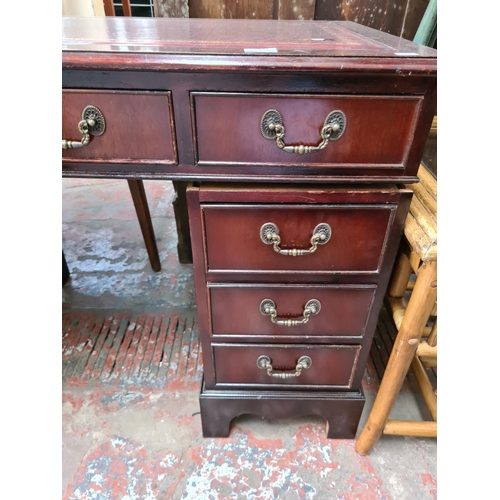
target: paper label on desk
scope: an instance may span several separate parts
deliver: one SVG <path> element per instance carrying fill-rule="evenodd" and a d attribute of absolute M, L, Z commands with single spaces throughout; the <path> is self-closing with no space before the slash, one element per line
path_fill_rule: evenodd
<path fill-rule="evenodd" d="M 245 48 L 243 49 L 245 53 L 278 53 L 278 50 L 275 48 Z"/>

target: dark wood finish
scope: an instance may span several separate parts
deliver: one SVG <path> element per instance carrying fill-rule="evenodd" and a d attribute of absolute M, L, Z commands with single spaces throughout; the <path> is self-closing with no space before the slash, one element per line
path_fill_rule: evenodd
<path fill-rule="evenodd" d="M 174 213 L 175 215 L 178 241 L 177 248 L 179 262 L 183 264 L 189 264 L 193 262 L 191 246 L 191 241 L 189 229 L 189 222 L 187 206 L 186 192 L 187 182 L 174 181 L 173 184 L 175 190 L 176 196 L 173 202 Z"/>
<path fill-rule="evenodd" d="M 286 168 L 290 165 L 319 166 L 374 167 L 405 167 L 422 98 L 402 96 L 345 96 L 234 94 L 218 94 L 194 94 L 194 117 L 198 164 L 207 166 L 215 164 L 282 165 Z M 284 152 L 278 148 L 275 141 L 264 138 L 261 132 L 261 118 L 268 109 L 275 109 L 281 114 L 286 131 L 284 139 L 286 145 L 302 144 L 316 147 L 321 141 L 321 130 L 328 114 L 336 109 L 346 114 L 346 129 L 339 139 L 331 142 L 321 151 L 302 155 Z M 230 140 L 222 140 L 229 135 Z"/>
<path fill-rule="evenodd" d="M 172 164 L 177 163 L 176 148 L 171 107 L 171 92 L 137 92 L 64 89 L 62 96 L 62 108 L 63 112 L 62 127 L 63 139 L 81 140 L 77 126 L 81 118 L 83 109 L 88 105 L 93 105 L 100 109 L 106 122 L 106 128 L 103 135 L 91 138 L 91 143 L 84 148 L 63 150 L 63 158 L 73 161 L 83 160 L 98 162 L 104 161 L 118 163 L 150 162 Z"/>
<path fill-rule="evenodd" d="M 379 273 L 386 238 L 395 209 L 395 205 L 356 205 L 354 196 L 350 205 L 240 205 L 234 204 L 202 205 L 207 252 L 207 270 L 215 272 L 238 270 L 269 274 L 278 271 L 320 272 L 325 274 L 348 273 Z M 269 222 L 275 223 L 280 232 L 281 241 L 280 247 L 284 249 L 307 249 L 311 247 L 310 241 L 316 226 L 321 223 L 327 223 L 331 226 L 332 235 L 329 241 L 323 245 L 319 245 L 314 253 L 297 257 L 282 255 L 275 252 L 272 245 L 264 244 L 260 238 L 260 230 L 262 225 Z"/>
<path fill-rule="evenodd" d="M 277 386 L 285 388 L 295 388 L 350 389 L 361 346 L 351 345 L 302 345 L 248 344 L 223 344 L 213 343 L 212 345 L 216 376 L 216 388 L 238 388 Z M 265 369 L 260 369 L 257 365 L 257 359 L 262 355 L 268 356 L 273 366 L 273 370 L 279 372 L 294 373 L 296 365 L 301 356 L 309 356 L 312 361 L 311 367 L 302 371 L 300 376 L 286 379 L 276 378 L 268 375 Z"/>
<path fill-rule="evenodd" d="M 63 158 L 63 175 L 136 179 L 166 179 L 176 181 L 176 213 L 181 211 L 186 180 L 194 183 L 186 192 L 190 221 L 178 219 L 179 245 L 190 226 L 199 330 L 204 359 L 204 385 L 200 398 L 204 436 L 227 435 L 232 417 L 251 412 L 270 419 L 316 413 L 329 421 L 328 437 L 354 437 L 364 401 L 360 387 L 377 319 L 397 251 L 412 192 L 397 185 L 418 182 L 417 171 L 436 107 L 436 51 L 355 23 L 240 20 L 71 18 L 63 20 L 63 89 L 89 95 L 93 92 L 108 96 L 127 95 L 127 101 L 110 115 L 113 131 L 121 130 L 120 139 L 99 155 L 90 156 L 91 149 Z M 285 143 L 317 144 L 322 123 L 332 106 L 347 114 L 346 134 L 318 154 L 299 157 L 279 151 L 274 143 L 260 137 L 260 117 L 269 106 L 281 110 L 286 128 Z M 320 293 L 324 308 L 295 334 L 267 322 L 264 316 L 251 317 L 260 291 L 274 292 L 279 314 L 299 316 L 309 292 Z M 271 218 L 279 226 L 283 247 L 309 248 L 313 227 L 326 217 L 334 233 L 331 241 L 311 255 L 292 258 L 277 254 L 259 239 L 260 226 Z M 255 356 L 265 347 L 280 366 L 290 368 L 303 350 L 320 357 L 312 371 L 298 379 L 260 380 L 268 376 L 257 368 Z M 152 110 L 138 101 L 139 95 L 168 95 L 168 113 L 160 109 L 166 100 Z M 148 135 L 144 140 L 132 122 L 132 110 L 137 111 Z M 92 141 L 90 146 L 105 147 L 106 134 Z M 75 128 L 81 107 L 71 115 L 71 133 Z M 122 109 L 131 111 L 118 123 L 114 117 Z M 334 351 L 338 367 L 328 365 Z M 128 153 L 120 156 L 119 147 Z"/>
<path fill-rule="evenodd" d="M 376 285 L 359 285 L 355 286 L 343 285 L 269 285 L 257 284 L 251 285 L 238 283 L 233 285 L 221 284 L 209 284 L 209 294 L 212 336 L 239 336 L 260 338 L 271 335 L 274 342 L 278 336 L 288 338 L 293 336 L 299 341 L 309 340 L 317 342 L 319 337 L 332 337 L 339 338 L 352 337 L 358 339 L 363 337 L 376 289 Z M 273 324 L 269 316 L 261 315 L 260 304 L 263 299 L 270 299 L 275 302 L 279 319 L 302 319 L 304 307 L 309 299 L 318 299 L 322 305 L 320 312 L 312 316 L 306 324 L 289 327 Z"/>
<path fill-rule="evenodd" d="M 121 161 L 104 156 L 99 160 L 85 161 L 84 151 L 69 151 L 63 163 L 63 174 L 67 176 L 109 177 L 190 180 L 297 182 L 351 182 L 355 180 L 374 182 L 411 182 L 417 180 L 416 173 L 425 142 L 426 133 L 432 121 L 435 105 L 436 51 L 351 23 L 324 22 L 260 21 L 185 19 L 156 19 L 122 18 L 119 23 L 111 18 L 63 18 L 63 87 L 69 89 L 102 89 L 144 92 L 171 91 L 176 141 L 179 151 L 179 163 L 152 159 Z M 241 162 L 228 166 L 218 163 L 202 167 L 195 163 L 194 134 L 190 96 L 192 92 L 297 94 L 310 93 L 316 96 L 301 101 L 317 103 L 328 101 L 327 95 L 338 95 L 346 99 L 351 94 L 387 97 L 411 107 L 421 100 L 422 113 L 414 125 L 406 113 L 406 126 L 416 126 L 415 134 L 405 146 L 391 142 L 392 146 L 379 154 L 405 158 L 406 169 L 399 164 L 315 164 L 314 153 L 301 158 L 279 151 L 275 144 L 260 137 L 259 127 L 251 128 L 259 147 L 268 149 L 279 158 L 263 166 Z M 318 125 L 309 118 L 287 126 L 287 142 L 295 134 L 315 145 L 318 141 Z M 228 123 L 224 132 L 215 139 L 222 151 L 235 144 Z M 382 127 L 378 121 L 369 131 L 370 144 L 387 141 L 383 137 L 373 138 L 374 130 Z M 342 138 L 317 155 L 337 150 Z M 346 132 L 357 129 L 356 120 L 350 120 Z M 277 50 L 276 54 L 257 52 L 270 47 Z M 77 122 L 71 122 L 69 132 L 74 136 Z M 398 49 L 415 56 L 396 56 Z M 161 141 L 154 147 L 165 146 L 167 141 Z M 391 125 L 387 119 L 382 128 Z M 197 140 L 204 140 L 199 131 Z M 108 131 L 99 140 L 104 141 Z"/>
<path fill-rule="evenodd" d="M 139 223 L 149 258 L 152 269 L 158 273 L 161 269 L 160 259 L 156 243 L 155 235 L 145 192 L 143 181 L 139 180 L 133 180 L 129 179 L 128 183 L 131 195 L 137 215 Z"/>
<path fill-rule="evenodd" d="M 282 336 L 284 327 L 275 327 L 271 331 L 267 322 L 253 324 L 252 311 L 256 306 L 254 290 L 264 289 L 270 293 L 277 292 L 280 299 L 285 295 L 291 301 L 293 311 L 284 311 L 298 316 L 304 303 L 309 299 L 310 290 L 316 288 L 311 283 L 312 272 L 274 274 L 269 269 L 259 273 L 259 267 L 244 275 L 239 271 L 212 273 L 204 269 L 212 240 L 203 233 L 203 214 L 208 209 L 217 211 L 219 206 L 229 206 L 227 202 L 240 198 L 242 205 L 231 204 L 236 212 L 249 201 L 254 201 L 252 211 L 264 207 L 267 214 L 280 208 L 286 209 L 287 217 L 295 222 L 289 226 L 296 227 L 296 211 L 308 208 L 313 211 L 318 209 L 343 210 L 355 203 L 360 195 L 370 209 L 370 201 L 382 201 L 384 196 L 392 201 L 394 208 L 384 208 L 391 211 L 384 224 L 371 233 L 371 238 L 383 242 L 384 252 L 379 252 L 380 272 L 377 276 L 347 275 L 343 283 L 354 289 L 353 282 L 366 286 L 372 283 L 376 285 L 367 320 L 367 302 L 358 301 L 355 313 L 363 317 L 364 332 L 359 332 L 362 347 L 359 358 L 363 365 L 358 364 L 353 377 L 353 389 L 359 388 L 382 301 L 396 253 L 412 192 L 387 186 L 382 190 L 355 187 L 351 189 L 333 186 L 307 188 L 284 186 L 265 187 L 229 185 L 225 187 L 209 184 L 199 188 L 188 188 L 188 207 L 190 215 L 198 315 L 205 363 L 205 384 L 208 389 L 214 389 L 217 362 L 214 358 L 207 360 L 207 353 L 212 353 L 212 342 L 216 340 L 214 334 L 218 333 L 217 339 L 229 342 L 242 342 L 237 330 L 229 334 L 229 330 L 237 321 L 238 311 L 242 309 L 239 328 L 242 333 L 249 326 L 254 332 L 244 334 L 247 341 L 262 341 L 263 333 L 270 332 L 265 339 L 277 345 L 291 340 Z M 249 261 L 254 253 L 248 246 L 238 247 L 238 238 L 228 238 L 228 232 L 220 231 L 220 239 L 236 254 L 244 251 Z M 311 340 L 312 336 L 304 335 L 304 341 L 310 344 L 331 344 L 333 338 L 338 343 L 353 344 L 355 337 L 341 336 Z M 315 276 L 325 289 L 333 283 L 328 267 L 324 266 Z M 321 314 L 311 317 L 308 324 L 301 327 L 306 333 L 320 317 Z M 243 233 L 253 232 L 247 221 L 240 216 L 240 226 L 244 228 Z M 269 200 L 273 195 L 278 203 L 274 205 L 259 205 L 258 200 Z M 325 308 L 334 308 L 331 300 L 324 296 Z M 224 287 L 239 289 L 229 294 L 224 294 Z M 275 280 L 273 285 L 264 285 L 270 275 Z M 363 225 L 363 217 L 350 226 Z M 302 257 L 288 257 L 294 262 L 299 262 Z M 257 315 L 258 321 L 270 318 Z M 299 205 L 294 204 L 306 199 L 307 203 Z M 366 211 L 366 218 L 370 221 L 370 211 Z M 349 245 L 347 239 L 341 239 L 344 245 Z M 215 312 L 212 298 L 215 292 Z M 266 267 L 266 259 L 262 259 L 262 265 Z M 314 290 L 319 294 L 320 286 Z M 201 205 L 200 196 L 205 201 Z M 276 253 L 277 257 L 287 258 Z M 356 235 L 354 241 L 362 236 Z M 296 342 L 301 339 L 291 339 Z M 342 199 L 344 204 L 338 203 Z"/>
<path fill-rule="evenodd" d="M 207 390 L 203 385 L 200 397 L 200 403 L 203 433 L 203 437 L 227 437 L 230 433 L 230 423 L 235 417 L 246 414 L 256 415 L 268 419 L 277 419 L 315 415 L 326 419 L 326 434 L 329 439 L 354 439 L 364 404 L 365 399 L 361 391 L 338 392 L 276 391 L 255 391 Z"/>

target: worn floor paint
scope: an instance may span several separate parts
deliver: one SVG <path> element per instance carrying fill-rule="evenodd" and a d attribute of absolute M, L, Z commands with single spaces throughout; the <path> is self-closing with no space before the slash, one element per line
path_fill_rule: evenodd
<path fill-rule="evenodd" d="M 151 272 L 126 181 L 64 179 L 63 184 L 63 246 L 72 275 L 63 292 L 63 339 L 62 362 L 63 384 L 63 460 L 62 483 L 63 499 L 107 500 L 194 499 L 262 499 L 425 500 L 437 497 L 436 439 L 383 436 L 367 458 L 355 453 L 353 440 L 328 440 L 325 436 L 325 424 L 318 416 L 270 422 L 248 414 L 234 419 L 230 438 L 206 439 L 202 437 L 198 401 L 201 360 L 194 355 L 198 352 L 196 323 L 182 323 L 195 314 L 192 267 L 177 263 L 175 224 L 171 203 L 174 193 L 170 182 L 145 182 L 162 264 L 161 273 Z M 389 349 L 390 332 L 380 329 L 363 384 L 367 400 L 360 426 L 366 421 Z M 393 418 L 426 418 L 421 399 L 408 379 L 393 411 Z M 161 365 L 158 346 L 167 344 L 168 365 Z M 175 330 L 160 318 L 177 318 Z"/>

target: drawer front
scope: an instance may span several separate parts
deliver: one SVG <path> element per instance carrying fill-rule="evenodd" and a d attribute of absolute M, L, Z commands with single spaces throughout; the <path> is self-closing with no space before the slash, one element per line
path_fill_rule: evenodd
<path fill-rule="evenodd" d="M 91 136 L 89 145 L 76 149 L 63 149 L 63 159 L 75 159 L 97 161 L 103 160 L 108 162 L 137 163 L 150 162 L 170 164 L 177 164 L 177 157 L 173 122 L 171 92 L 136 92 L 118 91 L 64 90 L 62 94 L 62 129 L 63 139 L 80 142 L 81 136 L 78 127 L 84 109 L 90 105 L 97 107 L 101 112 L 105 121 L 105 132 L 99 136 Z"/>
<path fill-rule="evenodd" d="M 212 335 L 241 335 L 258 337 L 263 336 L 274 336 L 285 337 L 296 336 L 301 339 L 305 337 L 331 336 L 340 337 L 362 337 L 369 317 L 376 289 L 375 285 L 250 285 L 243 284 L 232 285 L 209 284 L 209 294 L 212 330 Z M 266 314 L 265 308 L 270 304 L 265 300 L 273 302 L 277 315 Z M 291 325 L 281 323 L 289 320 L 304 321 L 306 317 L 307 323 Z M 311 305 L 316 309 L 309 314 Z M 319 301 L 319 309 L 315 303 L 309 301 Z"/>
<path fill-rule="evenodd" d="M 229 94 L 211 94 L 197 93 L 192 95 L 193 102 L 197 161 L 200 165 L 230 164 L 267 165 L 279 165 L 369 167 L 404 167 L 412 141 L 422 100 L 420 96 L 385 96 L 303 95 Z M 343 125 L 337 118 L 335 122 L 341 127 L 323 149 L 317 152 L 302 154 L 290 153 L 278 147 L 275 139 L 266 139 L 261 129 L 262 118 L 268 110 L 276 110 L 280 114 L 285 133 L 282 139 L 285 145 L 297 145 L 318 146 L 322 141 L 321 133 L 328 115 L 335 110 L 344 114 Z M 264 120 L 264 133 L 266 133 L 266 120 Z"/>
<path fill-rule="evenodd" d="M 301 387 L 306 386 L 350 389 L 352 384 L 352 380 L 361 347 L 352 345 L 348 346 L 338 345 L 319 346 L 315 345 L 282 345 L 278 346 L 270 344 L 252 345 L 244 344 L 212 344 L 213 353 L 215 362 L 216 386 L 246 385 L 257 386 L 267 386 L 272 385 Z M 311 359 L 311 367 L 300 370 L 300 375 L 288 378 L 282 378 L 269 375 L 267 369 L 258 367 L 258 361 L 261 356 L 268 356 L 274 373 L 295 374 L 297 364 L 304 355 Z"/>
<path fill-rule="evenodd" d="M 279 205 L 203 205 L 202 209 L 204 218 L 207 260 L 207 271 L 226 271 L 275 272 L 286 271 L 336 273 L 364 273 L 375 274 L 379 272 L 386 245 L 386 240 L 395 209 L 395 205 Z M 327 223 L 331 230 L 331 235 L 325 244 L 318 244 L 315 252 L 301 256 L 283 255 L 275 251 L 272 244 L 265 244 L 261 238 L 261 228 L 268 223 L 272 223 L 278 228 L 280 240 L 279 248 L 284 250 L 299 249 L 307 250 L 311 248 L 311 239 L 317 226 Z"/>

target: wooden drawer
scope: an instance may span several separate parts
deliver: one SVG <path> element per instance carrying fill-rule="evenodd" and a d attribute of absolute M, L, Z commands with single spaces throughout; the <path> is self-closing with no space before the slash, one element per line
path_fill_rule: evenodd
<path fill-rule="evenodd" d="M 209 294 L 212 335 L 242 336 L 256 338 L 264 336 L 291 337 L 295 336 L 303 340 L 309 337 L 363 337 L 376 291 L 376 285 L 260 285 L 242 284 L 233 285 L 219 284 L 209 284 Z M 309 300 L 317 300 L 320 304 L 319 312 L 310 315 L 307 323 L 290 326 L 273 323 L 271 316 L 262 314 L 261 305 L 266 299 L 274 302 L 277 314 L 274 321 L 285 321 L 290 319 L 300 321 L 304 319 L 304 311 Z"/>
<path fill-rule="evenodd" d="M 109 163 L 150 163 L 177 164 L 177 155 L 173 121 L 171 92 L 139 92 L 117 91 L 62 90 L 62 137 L 67 140 L 80 141 L 81 137 L 78 128 L 84 108 L 89 105 L 97 107 L 101 112 L 105 120 L 105 130 L 103 135 L 92 137 L 88 146 L 76 149 L 63 149 L 63 158 L 67 160 L 102 161 Z"/>
<path fill-rule="evenodd" d="M 293 271 L 305 273 L 315 272 L 328 273 L 354 273 L 379 274 L 386 246 L 386 242 L 397 205 L 357 205 L 353 204 L 339 205 L 255 205 L 223 204 L 217 205 L 202 205 L 206 247 L 206 266 L 208 272 L 237 271 L 259 273 Z M 273 223 L 279 229 L 280 249 L 309 249 L 315 228 L 320 224 L 328 224 L 331 229 L 330 239 L 324 244 L 318 244 L 316 252 L 299 256 L 283 255 L 275 251 L 272 244 L 265 244 L 261 238 L 261 228 L 268 223 Z"/>
<path fill-rule="evenodd" d="M 238 344 L 214 344 L 212 346 L 215 363 L 215 369 L 216 387 L 237 385 L 260 386 L 321 387 L 349 389 L 352 385 L 352 381 L 361 347 L 353 345 L 284 345 L 262 344 L 258 345 Z M 298 377 L 286 378 L 278 378 L 268 375 L 267 370 L 259 367 L 257 362 L 261 356 L 266 356 L 270 359 L 274 372 L 295 373 L 295 366 L 301 357 L 308 356 L 312 362 L 308 369 L 303 369 Z"/>
<path fill-rule="evenodd" d="M 192 93 L 197 160 L 198 165 L 260 165 L 273 166 L 300 165 L 308 168 L 321 166 L 336 167 L 366 167 L 404 168 L 412 142 L 419 112 L 423 98 L 419 96 L 387 95 L 321 95 Z M 288 153 L 278 147 L 275 140 L 265 138 L 261 129 L 262 118 L 266 111 L 274 109 L 280 113 L 285 132 L 283 139 L 285 145 L 297 145 L 318 146 L 322 141 L 321 132 L 327 117 L 332 111 L 341 111 L 344 115 L 344 125 L 338 123 L 343 131 L 339 137 L 328 142 L 325 148 L 317 152 L 302 154 Z"/>

